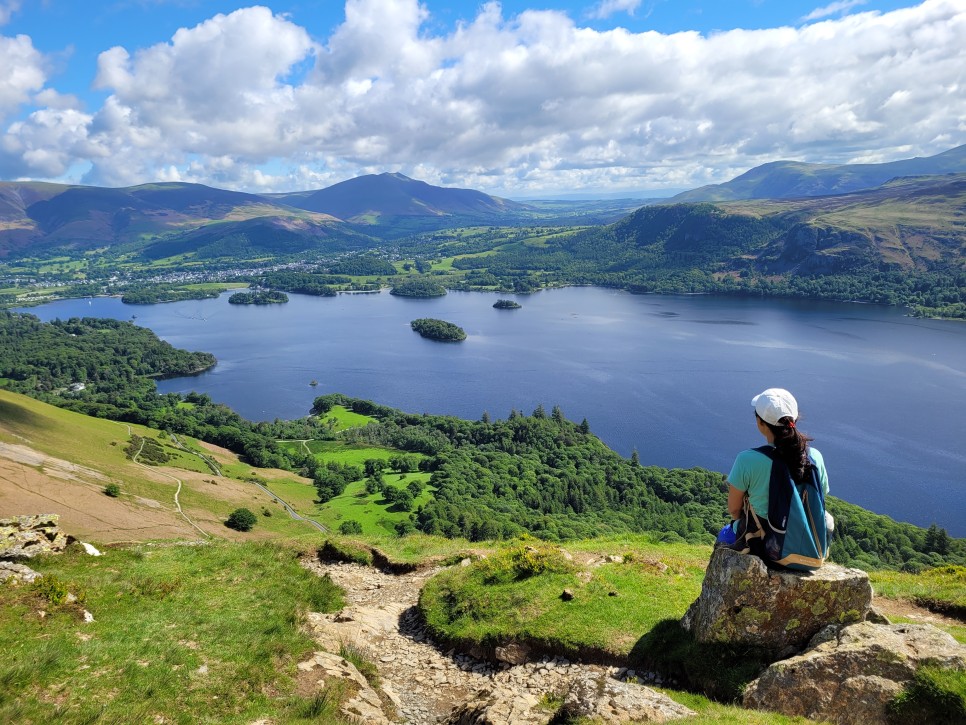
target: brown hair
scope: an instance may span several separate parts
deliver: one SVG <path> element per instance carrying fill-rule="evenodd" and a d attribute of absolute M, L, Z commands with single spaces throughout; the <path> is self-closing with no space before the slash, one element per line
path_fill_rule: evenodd
<path fill-rule="evenodd" d="M 791 417 L 787 416 L 780 419 L 778 425 L 773 425 L 762 419 L 756 412 L 756 417 L 764 423 L 773 434 L 774 438 L 774 444 L 781 458 L 786 465 L 796 483 L 803 483 L 812 465 L 808 455 L 808 443 L 813 439 L 800 431 Z"/>

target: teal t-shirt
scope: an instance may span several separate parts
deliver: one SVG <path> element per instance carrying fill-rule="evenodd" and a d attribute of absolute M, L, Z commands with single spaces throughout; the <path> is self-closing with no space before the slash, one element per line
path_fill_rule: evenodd
<path fill-rule="evenodd" d="M 737 489 L 748 493 L 750 503 L 752 508 L 760 517 L 768 515 L 768 499 L 772 460 L 766 455 L 754 449 L 748 449 L 739 453 L 727 478 L 728 482 Z M 817 469 L 824 495 L 828 494 L 828 479 L 822 455 L 817 449 L 809 447 L 809 457 Z"/>

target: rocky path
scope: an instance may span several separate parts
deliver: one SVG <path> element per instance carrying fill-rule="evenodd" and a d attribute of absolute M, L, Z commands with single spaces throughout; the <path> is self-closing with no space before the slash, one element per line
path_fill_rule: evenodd
<path fill-rule="evenodd" d="M 516 665 L 483 662 L 464 654 L 441 650 L 426 634 L 414 609 L 424 582 L 440 570 L 432 569 L 401 575 L 389 575 L 372 568 L 351 564 L 332 564 L 313 561 L 305 564 L 320 575 L 327 575 L 346 591 L 347 605 L 339 614 L 310 614 L 310 625 L 320 645 L 329 652 L 338 653 L 341 644 L 349 644 L 378 667 L 384 705 L 387 720 L 409 723 L 474 723 L 485 712 L 488 721 L 520 724 L 548 722 L 554 711 L 545 706 L 551 695 L 558 703 L 574 689 L 575 681 L 607 682 L 607 688 L 628 688 L 639 709 L 645 699 L 650 713 L 683 716 L 687 710 L 648 688 L 623 682 L 637 674 L 620 668 L 583 665 L 556 658 Z M 379 722 L 379 716 L 358 703 L 354 713 L 370 722 Z M 600 686 L 590 687 L 599 696 Z M 660 722 L 670 717 L 654 717 Z"/>

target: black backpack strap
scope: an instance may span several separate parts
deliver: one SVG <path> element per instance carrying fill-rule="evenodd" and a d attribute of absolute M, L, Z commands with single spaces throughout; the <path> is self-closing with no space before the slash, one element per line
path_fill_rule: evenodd
<path fill-rule="evenodd" d="M 767 445 L 753 449 L 769 457 L 772 463 L 769 485 L 769 502 L 767 516 L 769 527 L 777 533 L 784 534 L 787 524 L 787 517 L 793 495 L 797 495 L 797 488 L 785 463 L 779 455 L 775 447 Z"/>

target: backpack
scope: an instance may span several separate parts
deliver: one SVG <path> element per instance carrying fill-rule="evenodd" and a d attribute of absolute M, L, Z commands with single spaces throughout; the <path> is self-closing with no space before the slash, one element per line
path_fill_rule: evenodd
<path fill-rule="evenodd" d="M 784 462 L 772 446 L 763 446 L 755 450 L 769 457 L 772 462 L 769 486 L 769 502 L 767 518 L 762 521 L 748 505 L 748 511 L 754 522 L 748 521 L 746 536 L 755 553 L 772 562 L 793 570 L 808 571 L 820 568 L 828 556 L 829 538 L 826 522 L 824 495 L 816 467 L 812 465 L 805 483 L 796 484 Z"/>

